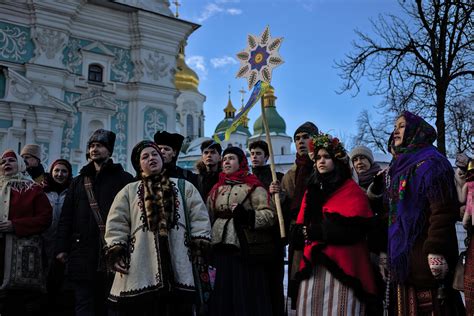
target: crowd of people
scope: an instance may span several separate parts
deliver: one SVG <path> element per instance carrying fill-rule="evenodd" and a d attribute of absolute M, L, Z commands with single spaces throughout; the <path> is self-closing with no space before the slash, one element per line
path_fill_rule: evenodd
<path fill-rule="evenodd" d="M 230 146 L 224 149 L 212 139 L 201 143 L 201 157 L 196 166 L 197 173 L 178 167 L 176 163 L 184 138 L 181 134 L 158 131 L 152 140 L 143 140 L 134 146 L 130 159 L 136 175 L 132 175 L 111 159 L 116 135 L 102 128 L 94 132 L 87 143 L 87 163 L 74 178 L 71 163 L 64 159 L 54 160 L 47 173 L 41 163 L 41 147 L 34 144 L 25 145 L 20 154 L 10 149 L 2 152 L 0 165 L 0 315 L 209 315 L 213 316 L 286 315 L 293 310 L 296 315 L 430 315 L 439 316 L 474 315 L 474 242 L 471 238 L 474 224 L 474 160 L 465 153 L 457 155 L 456 168 L 435 148 L 436 130 L 421 117 L 407 111 L 398 116 L 387 145 L 393 159 L 385 169 L 378 165 L 371 150 L 361 145 L 348 151 L 339 139 L 321 131 L 311 122 L 304 123 L 294 132 L 296 155 L 294 164 L 285 174 L 273 172 L 267 163 L 270 153 L 268 143 L 260 140 L 249 144 L 248 149 Z M 459 258 L 455 225 L 460 220 L 467 231 L 464 278 L 461 282 L 464 292 L 464 303 L 454 278 Z M 280 201 L 286 237 L 281 238 L 276 200 Z M 288 265 L 288 289 L 284 294 L 285 261 Z"/>

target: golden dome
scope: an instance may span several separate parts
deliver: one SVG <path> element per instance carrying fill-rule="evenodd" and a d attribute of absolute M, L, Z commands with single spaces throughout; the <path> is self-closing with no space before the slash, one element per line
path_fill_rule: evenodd
<path fill-rule="evenodd" d="M 175 85 L 177 89 L 181 91 L 188 90 L 198 91 L 199 79 L 196 73 L 190 68 L 188 66 L 185 62 L 184 55 L 184 48 L 181 47 L 178 55 L 177 62 L 177 71 L 175 75 Z"/>
<path fill-rule="evenodd" d="M 262 102 L 264 106 L 265 107 L 274 106 L 275 102 L 275 101 L 277 98 L 274 94 L 274 88 L 270 85 L 269 89 L 267 91 L 262 97 Z"/>

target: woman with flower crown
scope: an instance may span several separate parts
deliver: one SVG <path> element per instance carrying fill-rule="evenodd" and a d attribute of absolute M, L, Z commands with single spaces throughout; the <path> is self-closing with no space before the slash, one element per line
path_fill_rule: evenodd
<path fill-rule="evenodd" d="M 386 290 L 385 305 L 391 315 L 464 315 L 465 311 L 458 292 L 451 287 L 454 268 L 457 261 L 458 251 L 455 224 L 459 216 L 454 183 L 454 171 L 450 163 L 432 144 L 436 138 L 436 130 L 422 118 L 408 111 L 405 111 L 398 116 L 389 144 L 393 157 L 387 174 L 385 196 L 388 212 L 388 230 L 387 261 L 381 272 L 389 285 Z"/>
<path fill-rule="evenodd" d="M 376 289 L 366 241 L 366 233 L 373 217 L 366 194 L 352 179 L 348 156 L 341 142 L 327 134 L 315 135 L 310 143 L 310 156 L 313 160 L 315 169 L 306 191 L 296 223 L 301 233 L 296 235 L 296 242 L 304 253 L 297 276 L 301 279 L 296 310 L 297 315 L 365 315 L 370 308 L 376 293 Z"/>
<path fill-rule="evenodd" d="M 373 272 L 370 262 L 366 239 L 366 233 L 373 217 L 366 194 L 352 179 L 348 156 L 341 142 L 327 134 L 320 134 L 313 137 L 310 147 L 310 156 L 314 162 L 315 170 L 309 182 L 297 220 L 297 224 L 301 233 L 296 235 L 295 243 L 305 252 L 299 267 L 298 277 L 302 280 L 300 285 L 297 304 L 297 315 L 366 315 L 371 308 L 376 294 L 376 289 Z"/>

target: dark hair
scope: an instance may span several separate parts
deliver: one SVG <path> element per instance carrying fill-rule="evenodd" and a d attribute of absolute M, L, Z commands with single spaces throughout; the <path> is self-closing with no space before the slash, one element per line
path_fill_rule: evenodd
<path fill-rule="evenodd" d="M 249 150 L 256 149 L 254 148 L 259 148 L 263 150 L 265 154 L 266 157 L 270 156 L 269 155 L 269 150 L 268 145 L 265 141 L 261 140 L 259 140 L 252 142 L 249 146 Z"/>
<path fill-rule="evenodd" d="M 231 146 L 231 147 L 226 148 L 223 153 L 222 156 L 223 157 L 228 154 L 234 154 L 238 157 L 239 163 L 243 161 L 242 160 L 246 159 L 246 156 L 242 149 L 238 148 L 240 147 Z"/>
<path fill-rule="evenodd" d="M 222 152 L 222 148 L 221 145 L 213 140 L 207 140 L 203 142 L 200 147 L 202 153 L 205 149 L 215 149 L 219 154 L 219 156 Z"/>
<path fill-rule="evenodd" d="M 305 210 L 304 217 L 305 223 L 309 223 L 312 219 L 320 220 L 322 207 L 329 197 L 352 176 L 350 168 L 348 164 L 340 160 L 335 158 L 330 154 L 334 164 L 334 170 L 328 173 L 320 174 L 317 170 L 317 168 L 314 169 L 308 184 L 307 195 L 307 207 L 319 211 L 315 212 Z"/>

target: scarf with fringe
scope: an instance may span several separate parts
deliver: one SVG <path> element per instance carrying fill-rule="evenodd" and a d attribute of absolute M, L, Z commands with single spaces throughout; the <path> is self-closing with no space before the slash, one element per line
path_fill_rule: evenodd
<path fill-rule="evenodd" d="M 402 145 L 394 147 L 396 154 L 391 163 L 388 174 L 386 195 L 389 205 L 388 251 L 393 280 L 404 283 L 409 273 L 409 259 L 414 243 L 426 226 L 426 216 L 425 211 L 428 201 L 445 201 L 453 197 L 454 191 L 444 189 L 447 183 L 451 183 L 454 176 L 452 167 L 447 159 L 437 151 L 435 147 L 431 145 L 436 138 L 436 130 L 420 117 L 406 111 L 402 113 L 406 120 L 406 126 Z"/>

